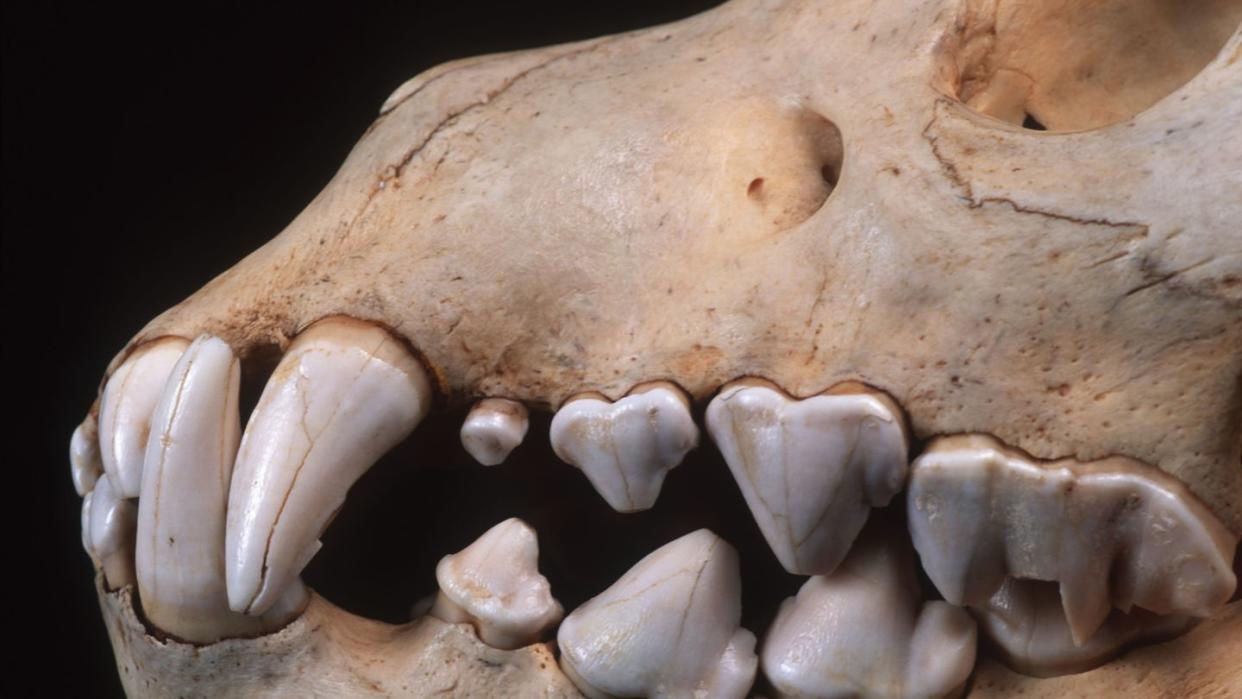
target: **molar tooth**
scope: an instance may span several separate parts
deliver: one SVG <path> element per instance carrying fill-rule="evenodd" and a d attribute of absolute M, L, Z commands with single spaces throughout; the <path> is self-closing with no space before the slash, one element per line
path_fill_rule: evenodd
<path fill-rule="evenodd" d="M 552 421 L 550 432 L 552 446 L 558 457 L 582 470 L 598 492 L 615 511 L 632 512 L 648 509 L 654 505 L 667 472 L 678 465 L 687 453 L 698 444 L 699 433 L 690 413 L 688 401 L 679 388 L 669 382 L 653 382 L 636 388 L 614 404 L 601 397 L 580 397 L 572 399 L 557 412 Z"/>
<path fill-rule="evenodd" d="M 104 470 L 112 479 L 119 496 L 127 498 L 137 498 L 141 489 L 141 472 L 148 438 L 150 417 L 174 364 L 190 343 L 182 338 L 166 337 L 139 347 L 117 369 L 108 380 L 103 391 L 99 416 L 100 453 Z"/>
<path fill-rule="evenodd" d="M 482 465 L 493 466 L 503 463 L 512 450 L 520 445 L 526 434 L 529 424 L 527 408 L 519 402 L 500 398 L 486 398 L 474 405 L 463 424 L 460 432 L 461 442 L 468 453 Z"/>
<path fill-rule="evenodd" d="M 243 435 L 229 495 L 225 555 L 229 607 L 258 615 L 273 605 L 319 548 L 319 536 L 343 503 L 348 489 L 380 456 L 404 439 L 425 416 L 432 396 L 426 373 L 417 360 L 393 337 L 373 324 L 333 317 L 313 325 L 296 338 L 270 378 Z"/>
<path fill-rule="evenodd" d="M 103 470 L 99 447 L 99 439 L 96 419 L 92 416 L 88 416 L 75 430 L 71 438 L 69 453 L 72 479 L 75 490 L 81 497 L 87 495 L 94 487 Z"/>
<path fill-rule="evenodd" d="M 131 584 L 134 580 L 134 538 L 136 526 L 137 509 L 134 501 L 120 496 L 109 475 L 100 478 L 92 492 L 91 502 L 89 507 L 91 548 L 103 571 L 109 587 L 115 589 Z"/>
<path fill-rule="evenodd" d="M 757 668 L 753 634 L 739 627 L 741 609 L 738 558 L 733 548 L 710 531 L 703 528 L 663 546 L 639 561 L 618 582 L 567 616 L 558 633 L 562 669 L 588 697 L 707 697 L 718 699 L 747 696 Z"/>
<path fill-rule="evenodd" d="M 535 642 L 544 631 L 559 622 L 563 615 L 563 607 L 552 597 L 549 582 L 538 572 L 538 546 L 535 532 L 520 519 L 511 518 L 491 528 L 472 544 L 458 553 L 444 557 L 437 566 L 436 575 L 440 590 L 430 614 L 449 623 L 472 623 L 484 643 L 503 650 L 512 650 Z"/>
<path fill-rule="evenodd" d="M 874 507 L 884 507 L 903 486 L 907 475 L 907 441 L 899 407 L 882 393 L 854 384 L 845 384 L 823 394 L 798 401 L 769 383 L 750 380 L 728 385 L 707 407 L 707 426 L 735 478 L 765 539 L 787 572 L 801 574 L 828 574 L 843 560 Z"/>

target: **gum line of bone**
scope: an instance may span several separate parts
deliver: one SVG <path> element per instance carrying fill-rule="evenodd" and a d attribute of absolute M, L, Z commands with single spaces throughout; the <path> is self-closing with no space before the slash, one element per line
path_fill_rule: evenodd
<path fill-rule="evenodd" d="M 757 654 L 755 635 L 740 627 L 741 595 L 737 553 L 707 529 L 686 535 L 649 554 L 615 584 L 565 617 L 539 567 L 535 532 L 518 519 L 502 522 L 436 568 L 440 590 L 429 612 L 445 621 L 472 624 L 488 645 L 514 649 L 538 640 L 557 624 L 562 669 L 587 696 L 746 696 L 759 668 L 781 696 L 948 696 L 961 687 L 974 665 L 977 626 L 1011 665 L 1027 673 L 1049 675 L 1083 670 L 1105 661 L 1130 641 L 1173 635 L 1222 606 L 1232 594 L 1234 537 L 1173 477 L 1128 459 L 1040 464 L 982 435 L 938 438 L 911 464 L 901 410 L 887 395 L 858 383 L 799 400 L 766 381 L 743 380 L 724 387 L 706 410 L 706 423 L 773 553 L 789 572 L 811 576 L 796 596 L 784 601 Z M 192 342 L 169 338 L 141 347 L 106 383 L 97 427 L 88 419 L 69 445 L 75 486 L 83 496 L 83 544 L 113 587 L 137 583 L 148 620 L 174 637 L 201 643 L 276 629 L 298 615 L 308 599 L 298 577 L 353 482 L 423 419 L 431 401 L 431 388 L 420 364 L 386 331 L 360 322 L 330 318 L 298 336 L 271 377 L 243 435 L 238 416 L 238 362 L 225 342 L 205 336 Z M 645 383 L 615 402 L 591 393 L 568 400 L 551 421 L 551 442 L 557 456 L 582 470 L 608 505 L 625 512 L 652 507 L 665 477 L 700 440 L 687 397 L 672 383 Z M 484 465 L 501 464 L 528 431 L 527 411 L 519 402 L 490 398 L 475 405 L 461 428 L 462 445 Z M 910 538 L 868 515 L 906 489 Z M 916 582 L 914 553 L 946 602 L 924 601 Z"/>

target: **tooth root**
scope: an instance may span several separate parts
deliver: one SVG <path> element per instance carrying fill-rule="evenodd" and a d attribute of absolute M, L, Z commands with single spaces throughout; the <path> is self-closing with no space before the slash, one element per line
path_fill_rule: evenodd
<path fill-rule="evenodd" d="M 748 381 L 727 386 L 707 407 L 707 427 L 735 478 L 766 541 L 787 571 L 798 574 L 828 574 L 842 561 L 873 508 L 885 506 L 904 485 L 907 472 L 907 443 L 898 406 L 885 395 L 860 386 L 796 400 L 767 383 Z"/>
<path fill-rule="evenodd" d="M 482 465 L 491 466 L 503 463 L 514 448 L 521 444 L 527 432 L 529 423 L 527 408 L 519 402 L 496 398 L 488 398 L 478 402 L 471 410 L 462 426 L 460 436 L 463 446 L 470 455 Z"/>
<path fill-rule="evenodd" d="M 273 605 L 319 548 L 319 536 L 343 503 L 349 487 L 383 454 L 405 438 L 426 415 L 432 395 L 426 373 L 416 359 L 389 333 L 370 324 L 334 317 L 311 326 L 294 341 L 270 379 L 243 435 L 229 496 L 225 557 L 229 606 L 234 610 L 258 615 Z"/>
<path fill-rule="evenodd" d="M 710 696 L 714 698 L 745 697 L 751 686 L 757 661 L 753 653 L 753 635 L 739 627 L 741 610 L 738 559 L 734 548 L 706 529 L 690 533 L 656 550 L 637 563 L 618 582 L 570 614 L 561 625 L 558 635 L 562 668 L 579 689 L 589 696 L 660 697 Z"/>
<path fill-rule="evenodd" d="M 111 478 L 119 496 L 126 498 L 137 498 L 141 489 L 141 473 L 148 438 L 150 417 L 173 366 L 189 344 L 185 339 L 168 337 L 141 346 L 121 364 L 106 383 L 102 396 L 99 419 L 100 454 L 104 470 Z"/>
<path fill-rule="evenodd" d="M 109 475 L 99 480 L 92 492 L 91 503 L 89 507 L 91 548 L 103 572 L 110 589 L 116 589 L 134 583 L 134 541 L 137 513 L 134 501 L 120 497 Z"/>
<path fill-rule="evenodd" d="M 550 431 L 551 443 L 558 457 L 582 470 L 597 491 L 613 509 L 622 512 L 634 512 L 648 509 L 654 505 L 668 471 L 680 464 L 685 455 L 698 444 L 698 430 L 689 411 L 688 401 L 677 387 L 667 382 L 656 382 L 639 387 L 614 404 L 597 397 L 579 397 L 568 402 L 554 416 Z"/>
<path fill-rule="evenodd" d="M 75 430 L 71 438 L 69 454 L 73 485 L 79 496 L 84 496 L 92 490 L 103 471 L 102 462 L 99 449 L 99 439 L 96 419 L 92 416 L 85 419 Z"/>
<path fill-rule="evenodd" d="M 440 561 L 436 570 L 440 591 L 430 614 L 450 623 L 472 623 L 484 644 L 504 650 L 517 649 L 536 641 L 543 632 L 560 621 L 563 615 L 562 606 L 552 597 L 549 582 L 538 572 L 538 546 L 535 532 L 520 519 L 512 518 L 491 528 L 467 548 Z"/>

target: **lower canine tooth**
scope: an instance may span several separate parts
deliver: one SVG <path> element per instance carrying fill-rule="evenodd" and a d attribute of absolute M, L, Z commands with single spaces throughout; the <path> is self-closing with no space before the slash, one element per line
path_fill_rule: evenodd
<path fill-rule="evenodd" d="M 611 587 L 570 614 L 562 624 L 558 633 L 562 667 L 574 683 L 589 697 L 698 697 L 721 699 L 746 697 L 757 669 L 753 634 L 739 627 L 741 610 L 738 559 L 735 549 L 705 528 L 682 537 L 646 556 Z"/>
<path fill-rule="evenodd" d="M 482 465 L 491 466 L 503 463 L 513 449 L 521 443 L 527 433 L 529 421 L 526 407 L 519 402 L 496 398 L 488 398 L 478 402 L 471 410 L 462 426 L 460 434 L 461 442 L 468 453 Z"/>
<path fill-rule="evenodd" d="M 70 456 L 71 474 L 75 490 L 80 496 L 84 496 L 92 490 L 103 471 L 102 462 L 99 449 L 99 440 L 96 419 L 92 416 L 85 419 L 73 433 L 70 444 Z"/>
<path fill-rule="evenodd" d="M 90 508 L 90 532 L 91 546 L 110 588 L 118 588 L 134 583 L 134 542 L 137 514 L 137 509 L 134 501 L 120 497 L 109 475 L 99 479 L 92 493 Z"/>

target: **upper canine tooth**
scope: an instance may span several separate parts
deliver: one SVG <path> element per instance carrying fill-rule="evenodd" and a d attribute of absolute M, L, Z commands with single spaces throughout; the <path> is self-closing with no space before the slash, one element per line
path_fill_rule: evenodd
<path fill-rule="evenodd" d="M 984 605 L 1001 586 L 1006 576 L 1059 582 L 1062 604 L 1075 644 L 1084 644 L 1106 619 L 1112 607 L 1128 611 L 1133 604 L 1159 614 L 1179 613 L 1207 617 L 1228 601 L 1237 583 L 1231 566 L 1237 540 L 1180 481 L 1154 468 L 1119 456 L 1089 463 L 1066 460 L 1041 464 L 989 437 L 974 435 L 938 439 L 913 463 L 907 503 L 910 532 L 927 574 L 947 600 L 955 604 Z"/>
<path fill-rule="evenodd" d="M 225 557 L 230 608 L 256 615 L 271 607 L 319 548 L 319 536 L 343 503 L 348 489 L 383 454 L 406 437 L 427 413 L 432 394 L 424 368 L 396 338 L 372 324 L 341 318 L 328 318 L 313 325 L 296 338 L 268 381 L 243 435 L 229 494 Z"/>
<path fill-rule="evenodd" d="M 522 443 L 528 429 L 529 422 L 527 408 L 519 402 L 498 398 L 488 398 L 478 402 L 471 410 L 461 428 L 460 437 L 464 448 L 476 461 L 486 466 L 498 465 L 506 459 L 512 450 Z"/>
<path fill-rule="evenodd" d="M 472 544 L 458 553 L 444 557 L 437 566 L 436 575 L 440 590 L 430 614 L 450 623 L 470 623 L 475 626 L 482 641 L 495 648 L 510 650 L 535 642 L 542 632 L 559 622 L 563 615 L 563 607 L 552 597 L 549 582 L 538 572 L 538 546 L 535 532 L 520 519 L 511 518 L 491 528 Z"/>
<path fill-rule="evenodd" d="M 699 432 L 690 413 L 688 401 L 679 388 L 669 382 L 652 382 L 638 387 L 617 402 L 611 403 L 601 397 L 580 397 L 572 399 L 557 412 L 551 423 L 550 435 L 553 448 L 558 457 L 582 470 L 596 489 L 612 508 L 620 512 L 633 512 L 648 509 L 655 504 L 667 472 L 679 464 L 687 453 L 698 444 Z"/>
<path fill-rule="evenodd" d="M 135 502 L 120 496 L 111 480 L 111 475 L 100 478 L 92 492 L 91 502 L 89 507 L 91 547 L 110 588 L 118 588 L 134 583 L 134 540 L 137 514 Z"/>
<path fill-rule="evenodd" d="M 562 653 L 561 664 L 567 675 L 587 697 L 703 697 L 718 699 L 745 697 L 753 682 L 757 666 L 754 635 L 739 626 L 741 609 L 738 557 L 733 548 L 710 531 L 703 528 L 663 546 L 639 561 L 618 582 L 568 615 L 558 631 L 558 643 Z"/>
<path fill-rule="evenodd" d="M 905 483 L 907 472 L 907 441 L 899 407 L 886 395 L 852 383 L 799 401 L 767 382 L 746 380 L 727 386 L 707 408 L 707 427 L 732 472 L 768 544 L 787 571 L 799 574 L 828 574 L 837 567 L 864 526 L 872 507 L 884 507 Z"/>
<path fill-rule="evenodd" d="M 84 496 L 92 490 L 103 470 L 99 447 L 99 439 L 96 419 L 90 415 L 75 429 L 70 442 L 70 458 L 71 474 L 75 490 L 80 496 Z"/>
<path fill-rule="evenodd" d="M 117 369 L 108 380 L 103 391 L 99 416 L 100 453 L 104 469 L 112 479 L 119 495 L 126 498 L 137 498 L 141 489 L 141 473 L 148 437 L 150 417 L 174 364 L 190 343 L 182 338 L 166 337 L 139 347 Z"/>

